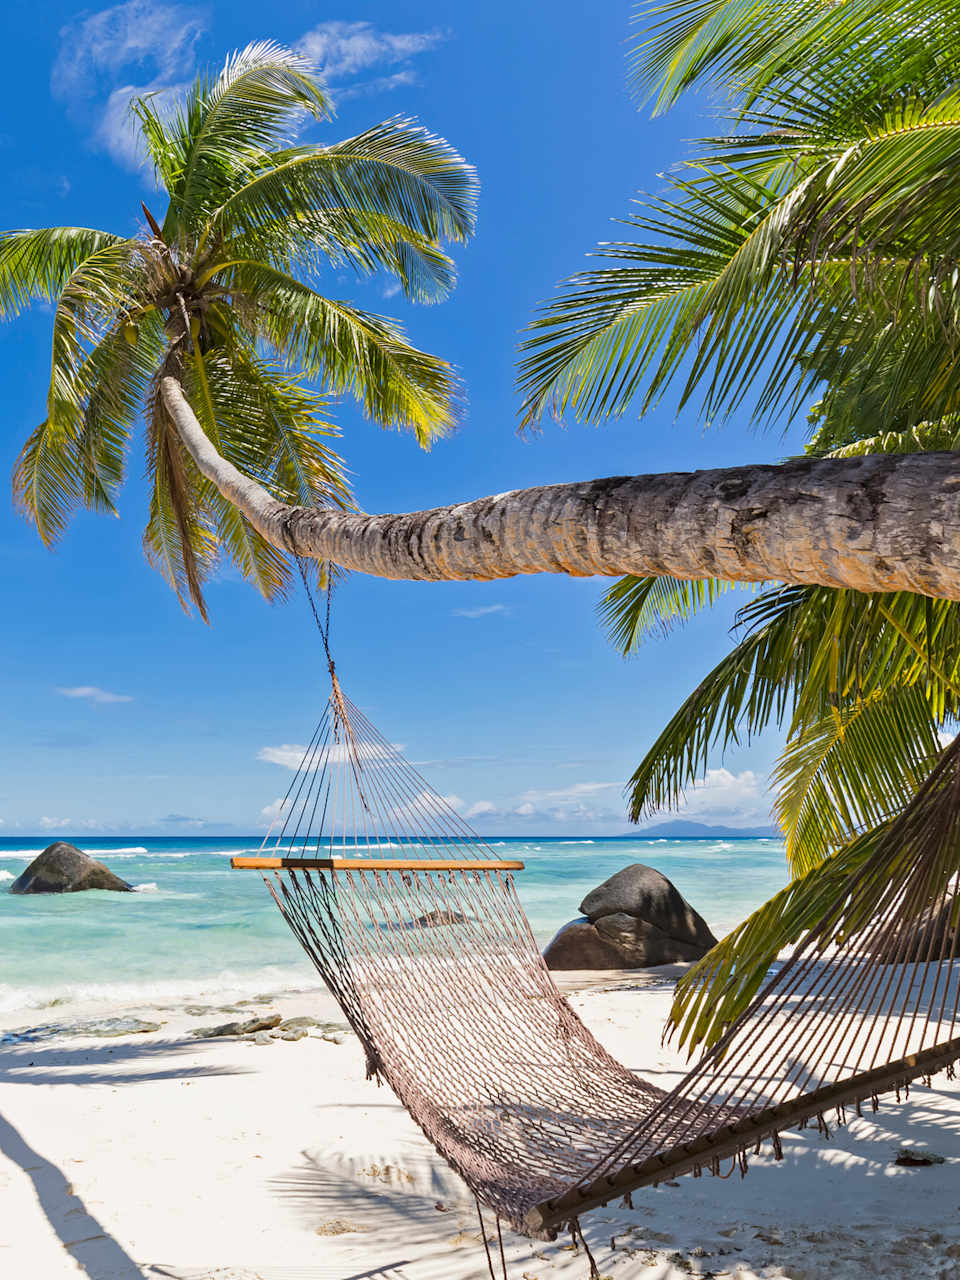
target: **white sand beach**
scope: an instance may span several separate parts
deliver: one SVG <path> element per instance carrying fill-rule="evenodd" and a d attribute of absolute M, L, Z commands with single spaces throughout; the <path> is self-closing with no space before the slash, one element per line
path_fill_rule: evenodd
<path fill-rule="evenodd" d="M 365 1080 L 359 1043 L 318 1026 L 299 1041 L 195 1038 L 192 1029 L 259 1013 L 342 1022 L 331 997 L 313 992 L 270 993 L 231 1012 L 231 992 L 221 991 L 204 1012 L 198 1006 L 74 1007 L 59 1015 L 65 1024 L 123 1014 L 162 1024 L 157 1031 L 104 1038 L 80 1030 L 0 1047 L 0 1276 L 26 1280 L 168 1278 L 179 1280 L 481 1280 L 489 1274 L 474 1209 L 461 1183 L 440 1163 L 389 1091 Z M 583 1227 L 602 1274 L 617 1280 L 677 1280 L 688 1275 L 805 1280 L 960 1277 L 960 1085 L 940 1075 L 899 1104 L 891 1097 L 877 1115 L 858 1119 L 826 1141 L 811 1130 L 784 1138 L 784 1161 L 756 1157 L 746 1178 L 688 1178 L 634 1194 L 632 1210 L 615 1205 L 586 1216 Z M 661 1085 L 674 1081 L 680 1060 L 659 1042 L 677 969 L 643 973 L 563 974 L 562 985 L 586 1023 L 621 1060 Z M 510 1275 L 518 1280 L 587 1280 L 588 1262 L 565 1238 L 545 1245 L 504 1233 Z M 946 1158 L 928 1167 L 899 1167 L 893 1157 L 907 1143 Z M 25 1024 L 9 1014 L 0 1030 Z"/>

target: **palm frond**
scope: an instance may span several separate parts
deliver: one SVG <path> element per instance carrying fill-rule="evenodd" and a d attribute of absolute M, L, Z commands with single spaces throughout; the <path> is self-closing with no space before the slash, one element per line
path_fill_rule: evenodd
<path fill-rule="evenodd" d="M 853 876 L 870 860 L 890 824 L 886 823 L 844 846 L 772 897 L 698 961 L 678 983 L 668 1025 L 677 1036 L 678 1044 L 690 1053 L 698 1046 L 708 1047 L 717 1042 L 726 1027 L 744 1010 L 759 990 L 779 953 L 793 944 L 830 914 Z M 838 938 L 863 926 L 863 917 L 849 918 L 840 915 L 834 923 L 835 934 Z"/>
<path fill-rule="evenodd" d="M 678 803 L 685 787 L 697 781 L 707 766 L 712 750 L 745 742 L 771 724 L 784 725 L 791 737 L 829 718 L 838 707 L 865 700 L 892 686 L 922 688 L 934 722 L 940 724 L 960 706 L 960 608 L 948 601 L 931 600 L 908 593 L 870 595 L 817 587 L 781 587 L 760 594 L 738 612 L 739 641 L 690 694 L 658 736 L 629 780 L 630 814 L 632 821 Z"/>
<path fill-rule="evenodd" d="M 682 625 L 697 613 L 714 604 L 722 594 L 745 585 L 719 579 L 683 580 L 665 576 L 646 576 L 626 575 L 615 582 L 604 594 L 597 609 L 613 645 L 625 655 L 634 652 L 647 637 L 654 633 L 667 634 L 677 625 Z"/>
<path fill-rule="evenodd" d="M 794 876 L 803 875 L 864 829 L 875 827 L 904 808 L 940 753 L 939 730 L 921 685 L 894 686 L 834 710 L 832 714 L 805 725 L 788 741 L 773 770 L 772 781 L 776 791 L 774 811 L 786 839 L 787 858 Z"/>
<path fill-rule="evenodd" d="M 802 188 L 783 193 L 743 175 L 717 171 L 711 184 L 674 182 L 677 198 L 652 200 L 624 225 L 660 239 L 599 245 L 593 256 L 620 259 L 620 266 L 579 273 L 561 284 L 562 296 L 541 308 L 520 348 L 519 380 L 524 424 L 536 423 L 547 410 L 559 416 L 569 407 L 584 422 L 622 413 L 638 395 L 644 412 L 663 394 L 692 352 L 693 359 L 678 403 L 685 403 L 701 380 L 708 381 L 707 412 L 733 407 L 761 374 L 763 358 L 780 349 L 765 386 L 780 385 L 784 351 L 793 365 L 798 336 L 810 328 L 809 309 L 823 310 L 812 297 L 806 305 L 782 281 L 784 237 Z"/>
<path fill-rule="evenodd" d="M 148 477 L 151 483 L 149 520 L 143 536 L 144 551 L 150 564 L 159 570 L 173 590 L 185 611 L 193 604 L 204 621 L 209 621 L 203 591 L 203 583 L 215 566 L 218 549 L 217 539 L 202 508 L 201 479 L 162 403 L 157 379 L 151 392 L 150 413 L 147 420 L 147 449 Z"/>
<path fill-rule="evenodd" d="M 106 232 L 82 227 L 53 227 L 0 233 L 0 316 L 14 317 L 36 300 L 56 301 L 73 272 L 87 260 L 102 250 L 130 242 Z"/>
<path fill-rule="evenodd" d="M 204 269 L 204 279 L 212 278 L 236 260 L 259 260 L 307 281 L 318 279 L 331 268 L 347 266 L 362 277 L 383 270 L 400 282 L 405 298 L 417 302 L 434 302 L 446 297 L 457 281 L 452 258 L 429 239 L 385 214 L 359 209 L 344 210 L 332 208 L 317 214 L 305 212 L 296 217 L 278 216 L 225 241 L 217 260 Z"/>
<path fill-rule="evenodd" d="M 322 441 L 337 434 L 325 417 L 323 400 L 280 371 L 267 366 L 250 352 L 237 352 L 231 360 L 219 353 L 202 358 L 195 354 L 184 363 L 184 387 L 202 425 L 225 458 L 265 486 L 280 501 L 316 506 L 349 505 L 350 499 L 342 462 Z M 291 578 L 287 558 L 263 538 L 213 485 L 200 478 L 196 501 L 220 550 L 269 601 L 285 596 Z"/>
<path fill-rule="evenodd" d="M 171 207 L 163 231 L 174 239 L 178 229 L 195 228 L 262 164 L 266 154 L 291 141 L 304 114 L 321 120 L 329 114 L 329 102 L 308 59 L 272 42 L 259 42 L 233 53 L 213 81 L 201 75 L 192 87 L 174 127 L 167 129 L 183 152 L 182 174 L 170 189 Z"/>
<path fill-rule="evenodd" d="M 256 311 L 258 337 L 269 343 L 283 360 L 297 363 L 307 374 L 321 378 L 328 392 L 353 394 L 373 419 L 383 425 L 410 429 L 424 448 L 454 426 L 457 385 L 450 365 L 409 345 L 397 324 L 336 300 L 325 298 L 294 278 L 256 261 L 231 264 L 224 283 L 234 297 L 244 295 L 250 308 Z"/>
<path fill-rule="evenodd" d="M 354 210 L 368 220 L 377 214 L 436 245 L 445 240 L 464 242 L 473 232 L 476 218 L 477 174 L 445 140 L 399 116 L 361 134 L 330 146 L 300 151 L 261 172 L 229 197 L 212 216 L 212 224 L 227 237 L 236 232 L 249 232 L 282 216 L 310 227 L 312 219 L 322 228 L 325 216 L 335 214 L 346 221 Z"/>
<path fill-rule="evenodd" d="M 115 498 L 124 478 L 126 447 L 153 377 L 163 357 L 165 335 L 156 312 L 141 315 L 133 333 L 125 317 L 91 349 L 62 342 L 69 354 L 55 370 L 46 419 L 29 437 L 17 459 L 13 476 L 14 502 L 19 511 L 36 526 L 42 540 L 49 545 L 62 534 L 71 516 L 81 506 L 115 513 Z"/>

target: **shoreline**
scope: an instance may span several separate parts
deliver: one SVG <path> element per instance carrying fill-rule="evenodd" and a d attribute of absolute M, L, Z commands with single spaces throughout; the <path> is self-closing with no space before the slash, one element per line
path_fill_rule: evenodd
<path fill-rule="evenodd" d="M 261 1036 L 201 1040 L 190 1033 L 198 1027 L 260 1014 L 344 1025 L 330 993 L 314 989 L 264 990 L 253 996 L 222 988 L 215 1001 L 75 1006 L 52 1035 L 0 1046 L 0 1188 L 6 1225 L 0 1231 L 0 1274 L 42 1280 L 76 1277 L 78 1265 L 98 1280 L 167 1276 L 185 1280 L 267 1280 L 301 1276 L 340 1280 L 366 1274 L 400 1280 L 480 1280 L 488 1274 L 474 1209 L 388 1090 L 364 1079 L 363 1056 L 355 1037 L 311 1027 L 296 1042 Z M 633 1210 L 614 1204 L 587 1216 L 582 1225 L 603 1274 L 617 1280 L 675 1280 L 694 1274 L 755 1280 L 859 1280 L 960 1277 L 960 1084 L 939 1076 L 901 1104 L 885 1099 L 878 1115 L 855 1120 L 826 1143 L 812 1131 L 784 1136 L 784 1162 L 760 1155 L 745 1180 L 685 1177 L 633 1196 Z M 679 967 L 557 975 L 558 983 L 591 1030 L 624 1063 L 665 1088 L 675 1082 L 684 1064 L 659 1036 Z M 504 1232 L 511 1278 L 584 1280 L 588 1264 L 563 1238 L 547 1246 Z M 159 1028 L 100 1037 L 74 1025 L 88 1017 L 139 1018 Z M 896 1147 L 923 1144 L 946 1160 L 927 1169 L 894 1166 Z M 30 1019 L 0 1015 L 0 1034 Z"/>

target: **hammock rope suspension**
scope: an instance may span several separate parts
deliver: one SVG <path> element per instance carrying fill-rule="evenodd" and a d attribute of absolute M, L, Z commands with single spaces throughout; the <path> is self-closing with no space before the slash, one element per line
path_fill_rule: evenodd
<path fill-rule="evenodd" d="M 591 1208 L 684 1172 L 716 1171 L 731 1157 L 742 1167 L 761 1141 L 793 1128 L 927 1076 L 960 1059 L 960 927 L 960 737 L 947 749 L 905 812 L 891 824 L 877 848 L 722 1038 L 669 1092 L 627 1070 L 602 1047 L 558 992 L 517 898 L 513 874 L 520 866 L 483 841 L 342 692 L 329 655 L 329 595 L 326 627 L 320 624 L 332 676 L 330 698 L 259 857 L 234 859 L 234 866 L 259 868 L 280 910 L 338 1001 L 365 1050 L 368 1074 L 388 1083 L 433 1145 L 481 1202 L 517 1230 L 548 1240 Z"/>

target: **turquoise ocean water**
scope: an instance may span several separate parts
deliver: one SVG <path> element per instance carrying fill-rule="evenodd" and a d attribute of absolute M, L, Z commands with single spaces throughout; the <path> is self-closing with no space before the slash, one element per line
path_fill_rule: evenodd
<path fill-rule="evenodd" d="M 225 986 L 249 988 L 251 993 L 286 985 L 307 986 L 319 981 L 256 873 L 230 870 L 229 856 L 257 851 L 257 838 L 125 837 L 74 841 L 138 889 L 135 894 L 87 893 L 72 895 L 14 897 L 4 890 L 49 840 L 9 837 L 0 839 L 0 1015 L 88 998 L 135 1002 L 197 997 Z M 787 882 L 783 845 L 774 839 L 631 839 L 490 839 L 491 846 L 527 864 L 517 876 L 518 892 L 539 941 L 544 944 L 558 927 L 576 915 L 585 892 L 627 864 L 643 861 L 666 874 L 720 937 Z"/>

